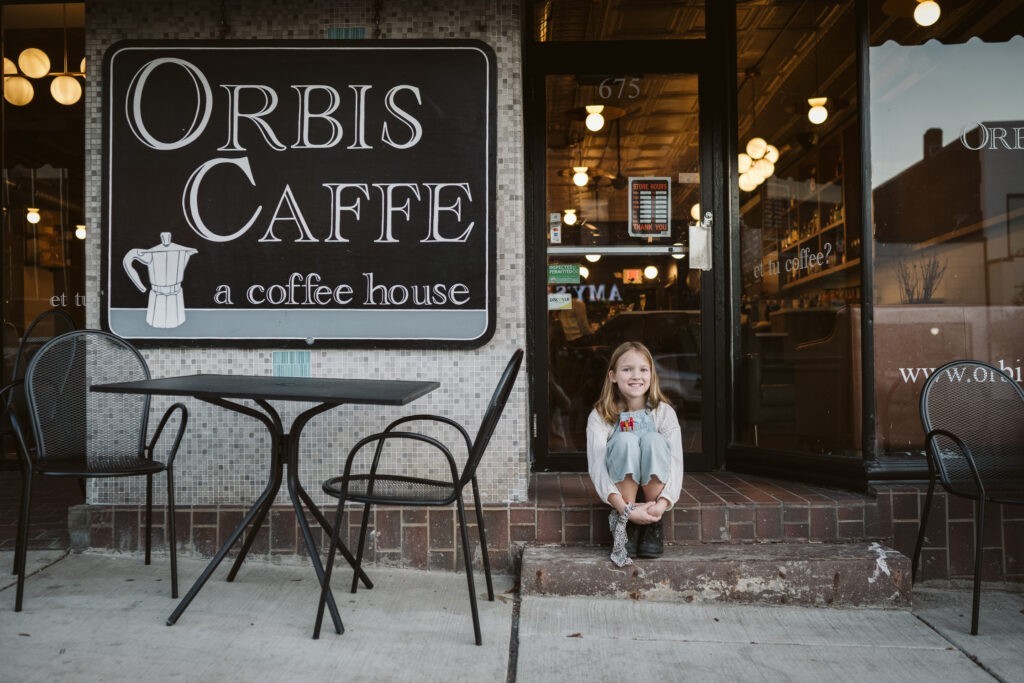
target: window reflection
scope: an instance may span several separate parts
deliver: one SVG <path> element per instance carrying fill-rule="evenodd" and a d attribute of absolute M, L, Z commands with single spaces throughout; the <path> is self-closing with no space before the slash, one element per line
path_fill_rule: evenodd
<path fill-rule="evenodd" d="M 875 233 L 875 369 L 878 415 L 878 438 L 884 452 L 919 452 L 924 446 L 916 405 L 920 390 L 931 369 L 953 358 L 966 357 L 992 362 L 1018 379 L 1024 306 L 1024 99 L 1019 64 L 1024 63 L 1024 37 L 1015 36 L 1004 42 L 990 42 L 974 37 L 962 43 L 945 44 L 932 40 L 919 45 L 901 45 L 893 40 L 871 48 L 872 185 Z"/>
<path fill-rule="evenodd" d="M 859 174 L 860 156 L 857 127 L 854 25 L 852 5 L 820 4 L 793 5 L 779 2 L 737 9 L 740 78 L 737 99 L 740 110 L 737 138 L 742 153 L 739 158 L 741 323 L 740 354 L 737 360 L 737 442 L 759 448 L 857 456 L 859 426 L 853 410 L 859 388 L 858 365 L 862 259 Z M 758 50 L 760 37 L 770 35 L 777 20 L 790 22 L 785 51 Z M 808 100 L 826 98 L 827 117 L 808 118 Z M 768 154 L 767 142 L 773 148 L 770 173 L 758 173 L 755 159 Z M 745 169 L 748 165 L 756 172 L 753 183 Z"/>

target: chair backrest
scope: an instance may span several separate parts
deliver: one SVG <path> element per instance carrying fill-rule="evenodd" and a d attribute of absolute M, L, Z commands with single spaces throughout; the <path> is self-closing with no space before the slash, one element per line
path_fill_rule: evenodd
<path fill-rule="evenodd" d="M 7 380 L 14 386 L 6 397 L 2 409 L 6 412 L 12 410 L 23 425 L 27 423 L 28 415 L 24 392 L 19 383 L 24 379 L 27 366 L 39 349 L 52 338 L 76 329 L 74 321 L 68 313 L 60 309 L 50 309 L 40 314 L 30 322 L 17 344 L 17 349 L 12 362 L 10 375 Z"/>
<path fill-rule="evenodd" d="M 25 394 L 36 447 L 34 459 L 87 460 L 90 464 L 103 458 L 137 457 L 144 447 L 149 409 L 149 396 L 93 392 L 89 388 L 94 384 L 148 379 L 150 375 L 146 362 L 136 349 L 120 337 L 97 330 L 80 330 L 64 334 L 49 341 L 39 349 L 28 366 L 25 379 Z"/>
<path fill-rule="evenodd" d="M 925 433 L 940 429 L 955 434 L 967 445 L 977 465 L 983 481 L 994 472 L 1005 471 L 1010 457 L 1024 458 L 1024 392 L 1019 383 L 995 366 L 977 360 L 958 360 L 946 364 L 932 372 L 925 384 L 920 399 L 920 414 Z M 943 453 L 959 453 L 956 443 L 945 435 L 935 435 L 926 446 L 937 456 L 933 459 L 944 484 L 964 495 L 973 496 L 976 492 L 973 475 L 964 458 L 941 457 Z"/>
<path fill-rule="evenodd" d="M 470 482 L 475 475 L 476 470 L 499 420 L 510 395 L 524 356 L 524 349 L 517 349 L 508 362 L 486 407 L 482 421 L 475 438 L 460 480 L 460 486 L 464 486 Z"/>
<path fill-rule="evenodd" d="M 19 343 L 10 380 L 15 381 L 23 378 L 28 365 L 37 351 L 49 340 L 65 333 L 77 329 L 74 321 L 68 313 L 61 309 L 50 309 L 41 313 L 29 323 Z"/>

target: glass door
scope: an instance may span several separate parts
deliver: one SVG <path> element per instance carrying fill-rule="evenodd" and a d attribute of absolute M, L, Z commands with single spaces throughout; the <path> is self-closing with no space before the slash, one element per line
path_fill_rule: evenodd
<path fill-rule="evenodd" d="M 535 313 L 535 356 L 536 464 L 539 470 L 585 470 L 585 423 L 602 386 L 610 354 L 622 341 L 639 340 L 651 350 L 661 386 L 675 408 L 683 431 L 683 444 L 689 469 L 707 468 L 711 424 L 703 348 L 709 338 L 703 324 L 712 297 L 702 295 L 702 285 L 712 286 L 709 272 L 689 268 L 694 247 L 689 240 L 689 227 L 712 212 L 702 209 L 702 139 L 700 123 L 700 78 L 698 69 L 671 71 L 624 68 L 611 73 L 547 73 L 543 75 L 544 147 L 544 230 L 534 229 L 535 243 L 543 255 L 544 294 L 534 299 L 545 311 Z"/>

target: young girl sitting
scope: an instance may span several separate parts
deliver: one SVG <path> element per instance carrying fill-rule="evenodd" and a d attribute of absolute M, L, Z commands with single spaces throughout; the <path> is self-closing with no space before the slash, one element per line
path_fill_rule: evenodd
<path fill-rule="evenodd" d="M 625 342 L 613 351 L 600 396 L 588 418 L 587 435 L 588 470 L 598 495 L 615 509 L 610 516 L 610 525 L 613 535 L 612 561 L 618 566 L 632 563 L 630 554 L 645 558 L 661 556 L 663 549 L 662 515 L 678 501 L 683 479 L 683 456 L 680 426 L 674 409 L 661 392 L 650 351 L 640 342 Z M 646 502 L 637 503 L 638 491 L 642 491 Z"/>

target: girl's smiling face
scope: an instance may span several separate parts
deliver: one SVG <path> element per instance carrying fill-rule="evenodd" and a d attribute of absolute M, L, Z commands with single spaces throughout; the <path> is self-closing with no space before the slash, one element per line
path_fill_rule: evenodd
<path fill-rule="evenodd" d="M 645 407 L 651 380 L 651 367 L 645 356 L 636 350 L 628 350 L 619 358 L 615 368 L 609 371 L 610 381 L 615 385 L 626 404 L 626 409 L 631 411 L 641 409 Z"/>

